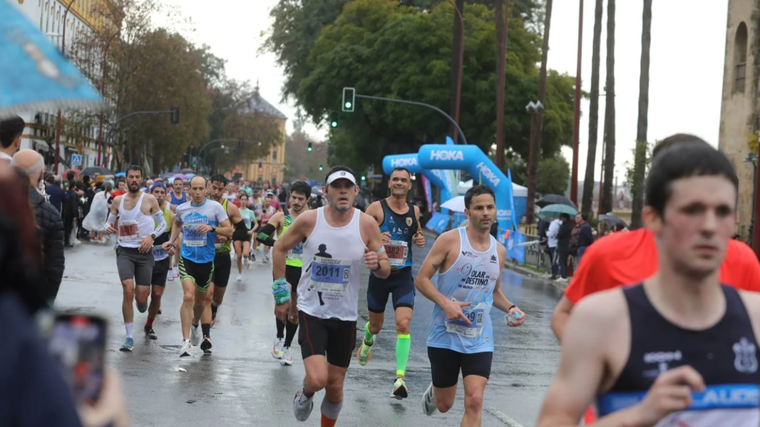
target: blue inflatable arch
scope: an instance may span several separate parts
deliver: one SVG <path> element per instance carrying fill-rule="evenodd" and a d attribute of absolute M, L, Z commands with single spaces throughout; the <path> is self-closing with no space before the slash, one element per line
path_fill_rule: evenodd
<path fill-rule="evenodd" d="M 423 174 L 432 184 L 440 189 L 442 203 L 453 197 L 452 191 L 445 183 L 443 175 L 443 171 L 423 169 L 420 165 L 417 152 L 409 154 L 393 155 L 386 156 L 383 161 L 383 170 L 385 174 L 390 175 L 395 168 L 400 167 L 406 168 L 410 173 L 419 174 Z"/>

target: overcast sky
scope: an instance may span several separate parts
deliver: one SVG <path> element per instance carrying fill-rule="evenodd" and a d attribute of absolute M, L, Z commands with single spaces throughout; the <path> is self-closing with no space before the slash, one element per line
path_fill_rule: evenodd
<path fill-rule="evenodd" d="M 694 133 L 717 146 L 718 140 L 727 15 L 727 0 L 654 0 L 653 13 L 650 80 L 649 141 L 655 141 L 677 132 Z M 258 54 L 264 38 L 259 35 L 272 24 L 268 13 L 278 0 L 163 0 L 165 4 L 180 5 L 182 13 L 194 21 L 195 32 L 187 35 L 197 43 L 210 45 L 214 54 L 227 60 L 227 73 L 235 79 L 259 81 L 261 94 L 290 118 L 287 131 L 292 131 L 292 123 L 295 113 L 294 105 L 281 103 L 281 89 L 284 77 L 272 54 Z M 637 120 L 642 4 L 640 0 L 616 1 L 616 139 L 616 170 L 621 183 L 624 178 L 624 162 L 631 159 L 630 150 L 634 146 Z M 549 67 L 574 76 L 576 69 L 578 18 L 578 0 L 561 0 L 554 3 L 550 40 Z M 593 34 L 594 0 L 585 0 L 583 66 L 583 90 L 590 91 L 591 46 Z M 587 102 L 583 101 L 579 157 L 579 179 L 584 177 L 588 142 Z M 600 97 L 599 150 L 597 156 L 596 178 L 599 178 L 605 97 Z M 606 9 L 602 36 L 601 87 L 604 87 L 606 30 Z M 327 131 L 311 126 L 306 131 L 321 138 Z M 566 148 L 562 151 L 570 163 L 572 157 L 572 149 Z"/>

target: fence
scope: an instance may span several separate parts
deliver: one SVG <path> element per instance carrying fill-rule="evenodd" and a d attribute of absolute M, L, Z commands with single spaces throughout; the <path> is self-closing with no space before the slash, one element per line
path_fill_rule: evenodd
<path fill-rule="evenodd" d="M 524 234 L 526 244 L 525 248 L 525 264 L 534 268 L 550 271 L 551 261 L 549 255 L 544 251 L 542 246 L 537 243 L 527 244 L 529 242 L 533 242 L 538 241 L 538 236 L 529 234 Z"/>

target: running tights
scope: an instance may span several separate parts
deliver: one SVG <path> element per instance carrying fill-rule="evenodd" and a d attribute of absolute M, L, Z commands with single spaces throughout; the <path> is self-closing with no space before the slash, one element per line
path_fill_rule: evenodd
<path fill-rule="evenodd" d="M 287 321 L 287 329 L 285 324 L 278 319 L 276 319 L 277 331 L 277 338 L 283 338 L 284 333 L 286 328 L 284 347 L 290 347 L 298 327 L 298 323 L 291 323 L 289 319 Z"/>

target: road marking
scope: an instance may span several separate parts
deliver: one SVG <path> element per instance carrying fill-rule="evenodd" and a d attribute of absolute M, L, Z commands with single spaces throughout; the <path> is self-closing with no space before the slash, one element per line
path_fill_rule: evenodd
<path fill-rule="evenodd" d="M 509 427 L 523 427 L 523 426 L 502 412 L 496 409 L 491 407 L 486 407 L 485 411 Z"/>

